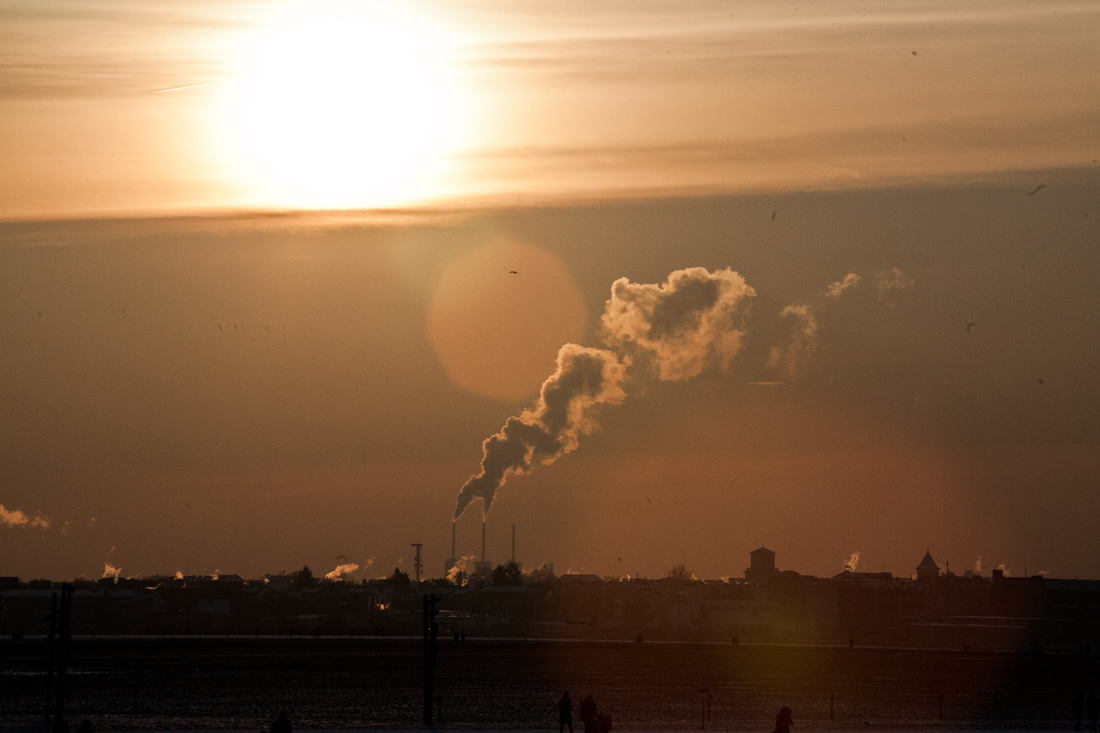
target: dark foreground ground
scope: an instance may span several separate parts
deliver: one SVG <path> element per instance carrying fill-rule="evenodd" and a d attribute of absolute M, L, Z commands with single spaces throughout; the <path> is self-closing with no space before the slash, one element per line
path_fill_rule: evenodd
<path fill-rule="evenodd" d="M 589 691 L 620 730 L 698 729 L 702 724 L 698 687 L 708 687 L 713 700 L 707 728 L 770 731 L 779 706 L 791 706 L 797 729 L 1073 729 L 1072 700 L 1079 690 L 1100 689 L 1100 659 L 959 652 L 804 647 L 469 640 L 463 644 L 441 640 L 435 690 L 442 694 L 443 726 L 450 729 L 556 730 L 556 703 L 563 690 L 570 690 L 576 706 Z M 415 729 L 422 725 L 422 648 L 419 641 L 384 639 L 287 639 L 121 640 L 76 640 L 68 690 L 69 720 L 92 719 L 97 730 L 265 729 L 280 709 L 287 709 L 297 729 Z M 0 731 L 42 729 L 46 658 L 44 641 L 0 642 Z"/>

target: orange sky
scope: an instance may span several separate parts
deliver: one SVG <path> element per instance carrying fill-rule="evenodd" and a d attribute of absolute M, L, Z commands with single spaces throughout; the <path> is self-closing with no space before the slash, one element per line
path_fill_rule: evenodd
<path fill-rule="evenodd" d="M 1004 171 L 1092 164 L 1100 94 L 1100 12 L 1092 3 L 892 3 L 868 14 L 859 3 L 801 4 L 702 2 L 508 4 L 465 2 L 346 3 L 322 2 L 156 3 L 24 3 L 4 9 L 0 117 L 0 218 L 270 207 L 369 207 L 383 205 L 571 200 L 636 195 L 864 186 Z"/>
<path fill-rule="evenodd" d="M 574 451 L 500 488 L 490 515 L 490 560 L 506 560 L 511 523 L 519 525 L 519 560 L 596 573 L 658 576 L 681 561 L 706 578 L 741 574 L 750 549 L 765 543 L 781 567 L 832 575 L 858 550 L 865 568 L 908 575 L 927 549 L 959 570 L 1005 563 L 1010 571 L 1100 578 L 1094 539 L 1099 506 L 1098 258 L 1098 8 L 1088 3 L 894 3 L 869 15 L 852 3 L 574 3 L 409 3 L 365 17 L 333 3 L 314 16 L 295 3 L 41 3 L 0 9 L 0 435 L 0 576 L 97 577 L 108 560 L 125 574 L 334 568 L 341 556 L 381 574 L 410 561 L 408 544 L 423 540 L 430 573 L 449 552 L 449 523 L 459 489 L 479 468 L 482 441 L 534 404 L 563 342 L 633 354 L 622 404 L 604 406 Z M 616 279 L 659 285 L 675 270 L 737 271 L 754 293 L 744 304 L 741 349 L 728 365 L 676 383 L 658 380 L 635 352 L 605 340 L 600 320 Z M 459 522 L 460 555 L 477 552 L 479 502 Z M 361 34 L 382 57 L 337 42 L 358 35 L 353 21 L 377 24 Z M 853 272 L 863 279 L 834 299 L 827 290 Z M 434 66 L 402 67 L 406 47 Z M 900 288 L 878 289 L 895 267 Z M 352 206 L 323 214 L 293 208 Z"/>

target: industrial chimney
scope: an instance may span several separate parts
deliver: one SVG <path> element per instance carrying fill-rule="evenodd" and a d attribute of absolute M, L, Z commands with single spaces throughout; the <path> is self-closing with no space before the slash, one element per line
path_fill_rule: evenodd
<path fill-rule="evenodd" d="M 480 576 L 488 577 L 491 573 L 492 569 L 492 564 L 486 559 L 486 523 L 483 518 L 482 527 L 482 536 L 481 559 L 475 563 L 475 573 Z"/>
<path fill-rule="evenodd" d="M 451 556 L 445 560 L 444 577 L 445 578 L 450 574 L 451 569 L 455 567 L 457 561 L 456 552 L 456 524 L 454 520 L 452 520 L 452 545 Z"/>

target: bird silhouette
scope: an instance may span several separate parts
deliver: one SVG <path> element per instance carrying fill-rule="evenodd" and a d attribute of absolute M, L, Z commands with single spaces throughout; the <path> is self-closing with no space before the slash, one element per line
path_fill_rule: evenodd
<path fill-rule="evenodd" d="M 969 335 L 972 331 L 972 328 L 979 324 L 973 322 L 969 322 L 966 326 L 966 330 Z"/>
<path fill-rule="evenodd" d="M 1028 193 L 1028 196 L 1033 196 L 1041 190 L 1046 187 L 1046 184 L 1039 184 L 1033 189 Z"/>
<path fill-rule="evenodd" d="M 509 273 L 510 274 L 516 275 L 520 273 L 519 272 L 515 270 L 510 270 Z"/>

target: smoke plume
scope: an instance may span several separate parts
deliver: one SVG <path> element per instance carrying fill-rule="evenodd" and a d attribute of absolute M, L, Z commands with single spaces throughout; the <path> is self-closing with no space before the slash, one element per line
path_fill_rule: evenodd
<path fill-rule="evenodd" d="M 884 302 L 889 302 L 889 298 L 892 291 L 906 289 L 913 287 L 915 280 L 896 267 L 879 272 L 876 276 L 876 289 L 880 300 Z"/>
<path fill-rule="evenodd" d="M 101 578 L 113 577 L 115 582 L 118 582 L 120 575 L 120 569 L 116 567 L 108 561 L 105 561 L 103 574 Z"/>
<path fill-rule="evenodd" d="M 741 275 L 727 268 L 713 272 L 697 267 L 674 271 L 662 285 L 633 283 L 624 277 L 614 282 L 602 318 L 605 342 L 612 347 L 640 352 L 651 360 L 661 380 L 685 380 L 696 376 L 712 364 L 726 370 L 740 349 L 745 330 L 740 326 L 742 301 L 755 295 Z"/>
<path fill-rule="evenodd" d="M 603 341 L 615 351 L 565 344 L 559 351 L 556 371 L 544 382 L 536 406 L 508 419 L 501 431 L 484 441 L 481 471 L 469 479 L 460 491 L 454 516 L 456 520 L 474 499 L 483 500 L 483 516 L 488 514 L 497 491 L 511 475 L 522 475 L 577 448 L 579 437 L 597 429 L 596 416 L 602 406 L 620 404 L 625 398 L 624 384 L 635 357 L 649 364 L 661 380 L 691 379 L 712 364 L 725 370 L 741 347 L 740 304 L 755 294 L 740 275 L 727 268 L 713 273 L 701 267 L 673 271 L 664 284 L 639 284 L 622 277 L 614 283 L 602 317 Z"/>
<path fill-rule="evenodd" d="M 473 499 L 483 499 L 483 515 L 487 515 L 498 489 L 510 475 L 523 475 L 539 465 L 547 465 L 576 448 L 579 437 L 596 429 L 595 414 L 602 405 L 620 403 L 626 397 L 622 387 L 625 377 L 625 364 L 610 351 L 565 344 L 559 351 L 556 371 L 544 382 L 536 406 L 508 419 L 501 431 L 484 440 L 481 471 L 469 479 L 460 491 L 454 515 L 456 520 Z"/>
<path fill-rule="evenodd" d="M 982 557 L 980 554 L 976 559 L 973 571 L 974 575 L 980 575 L 982 571 Z"/>
<path fill-rule="evenodd" d="M 849 273 L 840 280 L 829 285 L 824 294 L 825 298 L 835 299 L 839 298 L 845 290 L 854 287 L 861 282 L 862 277 L 856 273 Z"/>
<path fill-rule="evenodd" d="M 49 518 L 42 516 L 40 512 L 36 512 L 32 518 L 19 509 L 7 510 L 3 504 L 0 504 L 0 524 L 12 528 L 19 526 L 28 526 L 33 528 L 48 529 L 51 524 Z"/>
<path fill-rule="evenodd" d="M 746 333 L 743 324 L 747 301 L 757 295 L 740 274 L 728 268 L 714 271 L 696 267 L 673 271 L 662 284 L 635 283 L 624 277 L 614 282 L 601 319 L 602 337 L 607 350 L 565 343 L 559 351 L 556 370 L 544 382 L 535 406 L 509 418 L 501 430 L 483 441 L 480 472 L 470 477 L 460 490 L 453 516 L 457 520 L 473 500 L 481 498 L 483 517 L 488 515 L 497 492 L 511 476 L 527 474 L 539 465 L 547 465 L 577 448 L 580 437 L 596 430 L 599 410 L 606 405 L 618 405 L 626 398 L 626 382 L 648 372 L 665 382 L 691 379 L 712 368 L 727 371 L 741 349 Z M 803 375 L 817 347 L 818 321 L 809 305 L 791 304 L 778 315 L 793 324 L 786 345 L 770 348 L 766 364 L 794 379 Z M 891 291 L 912 286 L 912 280 L 896 268 L 877 274 L 879 298 Z M 850 273 L 826 289 L 824 298 L 836 298 L 862 280 L 858 274 Z"/>
<path fill-rule="evenodd" d="M 855 572 L 860 560 L 861 552 L 855 551 L 850 556 L 849 560 L 845 564 L 844 568 L 846 571 Z"/>
<path fill-rule="evenodd" d="M 817 334 L 820 326 L 809 305 L 789 305 L 779 312 L 781 317 L 793 319 L 794 324 L 786 345 L 771 347 L 766 366 L 780 371 L 793 380 L 805 374 L 810 360 L 817 348 Z"/>
<path fill-rule="evenodd" d="M 325 574 L 324 579 L 332 581 L 345 580 L 350 579 L 351 575 L 359 569 L 358 563 L 346 563 L 339 565 L 333 570 Z"/>
<path fill-rule="evenodd" d="M 183 580 L 184 578 L 182 571 L 177 571 L 175 574 L 175 579 L 178 580 Z"/>
<path fill-rule="evenodd" d="M 463 577 L 468 574 L 467 566 L 469 562 L 475 559 L 475 555 L 467 555 L 457 559 L 452 567 L 448 571 L 446 576 L 448 581 L 454 584 L 458 584 L 464 582 Z"/>

